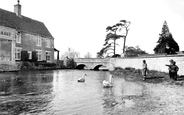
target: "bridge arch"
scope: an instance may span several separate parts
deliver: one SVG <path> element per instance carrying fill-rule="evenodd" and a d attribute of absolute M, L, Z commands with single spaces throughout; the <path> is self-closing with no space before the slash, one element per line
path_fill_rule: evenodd
<path fill-rule="evenodd" d="M 104 65 L 99 64 L 101 65 L 96 65 L 94 68 L 94 70 L 99 70 L 100 67 Z"/>
<path fill-rule="evenodd" d="M 88 67 L 84 64 L 80 64 L 76 66 L 75 69 L 85 69 L 85 67 Z"/>
<path fill-rule="evenodd" d="M 75 58 L 74 61 L 75 61 L 77 66 L 76 65 L 76 69 L 82 69 L 97 70 L 110 70 L 108 69 L 112 66 L 108 63 L 110 63 L 110 59 L 109 58 L 105 59 L 107 58 Z"/>

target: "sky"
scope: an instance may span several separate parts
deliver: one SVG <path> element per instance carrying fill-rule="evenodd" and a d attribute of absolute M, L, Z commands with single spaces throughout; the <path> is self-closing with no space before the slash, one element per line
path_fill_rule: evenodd
<path fill-rule="evenodd" d="M 154 53 L 153 50 L 159 37 L 164 21 L 168 21 L 167 22 L 169 29 L 172 34 L 174 39 L 178 44 L 180 48 L 180 51 L 184 51 L 184 45 L 181 43 L 184 43 L 184 0 L 20 0 L 20 4 L 22 5 L 22 15 L 43 22 L 46 26 L 54 38 L 55 48 L 59 50 L 61 55 L 70 48 L 74 49 L 74 51 L 80 52 L 80 57 L 84 57 L 89 51 L 92 57 L 96 57 L 96 53 L 100 51 L 103 46 L 106 34 L 106 27 L 115 25 L 117 23 L 121 20 L 126 20 L 131 22 L 130 29 L 127 38 L 126 42 L 126 46 L 140 46 L 141 49 L 151 54 Z M 14 5 L 17 4 L 17 0 L 1 0 L 0 8 L 13 12 L 14 12 Z M 123 41 L 121 38 L 118 42 L 120 46 L 117 49 L 117 53 L 122 53 Z"/>

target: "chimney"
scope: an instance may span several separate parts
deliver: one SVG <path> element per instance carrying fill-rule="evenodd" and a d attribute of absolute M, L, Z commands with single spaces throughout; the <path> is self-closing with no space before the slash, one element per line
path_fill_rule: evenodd
<path fill-rule="evenodd" d="M 14 5 L 14 12 L 15 12 L 17 16 L 21 17 L 21 5 L 19 4 L 19 0 L 18 0 L 18 4 Z"/>

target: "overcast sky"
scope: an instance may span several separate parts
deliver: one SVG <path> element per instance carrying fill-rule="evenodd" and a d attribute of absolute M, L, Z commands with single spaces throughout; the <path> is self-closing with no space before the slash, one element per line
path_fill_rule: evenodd
<path fill-rule="evenodd" d="M 95 57 L 97 52 L 103 47 L 104 42 L 106 34 L 106 27 L 111 26 L 115 24 L 124 19 L 131 22 L 129 33 L 127 37 L 126 46 L 135 46 L 139 45 L 141 49 L 149 53 L 154 53 L 153 50 L 155 46 L 162 28 L 165 19 L 166 20 L 171 33 L 172 33 L 173 37 L 180 47 L 180 50 L 184 50 L 184 0 L 20 0 L 20 4 L 22 5 L 22 15 L 43 22 L 49 30 L 55 39 L 55 48 L 60 50 L 61 54 L 67 51 L 68 47 L 72 48 L 76 51 L 80 52 L 80 56 L 82 57 L 89 52 Z M 0 8 L 10 11 L 14 12 L 14 5 L 17 4 L 17 0 L 1 0 Z M 118 53 L 122 53 L 122 46 L 120 46 Z M 122 45 L 123 44 L 123 40 L 119 40 L 119 44 Z"/>

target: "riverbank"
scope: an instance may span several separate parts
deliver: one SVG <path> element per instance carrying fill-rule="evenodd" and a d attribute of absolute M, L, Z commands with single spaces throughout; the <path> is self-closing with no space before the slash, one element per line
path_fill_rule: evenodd
<path fill-rule="evenodd" d="M 128 100 L 133 102 L 132 106 L 128 107 L 129 108 L 121 106 L 126 104 L 121 103 L 125 103 L 127 99 L 123 98 L 119 101 L 117 103 L 115 111 L 111 112 L 115 115 L 122 115 L 120 114 L 127 115 L 183 115 L 184 113 L 184 108 L 183 110 L 184 104 L 184 86 L 183 88 L 184 83 L 183 79 L 180 75 L 180 78 L 176 81 L 170 80 L 169 77 L 168 73 L 155 71 L 149 71 L 148 78 L 144 81 L 142 80 L 141 71 L 142 70 L 137 70 L 133 68 L 128 68 L 124 69 L 118 68 L 116 70 L 111 72 L 113 75 L 118 76 L 124 76 L 125 79 L 127 83 L 126 85 L 131 85 L 131 83 L 135 83 L 138 84 L 143 87 L 141 90 L 142 91 L 142 95 L 137 96 L 133 96 L 129 95 Z M 134 89 L 129 88 L 131 89 L 129 90 L 139 90 L 135 87 Z M 123 84 L 121 85 L 125 85 L 126 84 Z"/>

